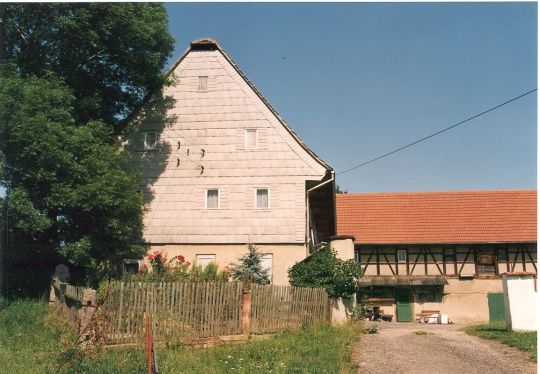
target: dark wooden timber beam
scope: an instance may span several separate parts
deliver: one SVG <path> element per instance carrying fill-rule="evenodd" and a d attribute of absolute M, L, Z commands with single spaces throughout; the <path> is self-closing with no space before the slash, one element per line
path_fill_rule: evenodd
<path fill-rule="evenodd" d="M 537 272 L 537 267 L 534 260 L 533 259 L 531 255 L 529 247 L 527 247 L 527 251 L 526 252 L 530 260 L 530 261 L 534 268 L 535 272 Z"/>
<path fill-rule="evenodd" d="M 393 270 L 392 266 L 387 257 L 385 252 L 383 250 L 383 253 L 382 253 L 386 262 L 390 268 L 390 269 L 392 273 L 392 275 L 396 275 L 394 270 Z M 397 270 L 397 267 L 396 268 Z"/>
<path fill-rule="evenodd" d="M 514 261 L 513 261 L 512 265 L 511 272 L 514 272 L 515 268 L 515 266 L 516 266 L 520 251 L 519 252 L 519 247 L 518 249 L 515 253 Z"/>
<path fill-rule="evenodd" d="M 411 274 L 413 273 L 416 266 L 418 262 L 419 258 L 421 254 L 421 252 L 418 252 L 417 256 L 415 260 L 412 268 L 410 272 Z"/>
<path fill-rule="evenodd" d="M 462 264 L 461 265 L 458 275 L 461 274 L 462 270 L 466 263 L 472 250 L 472 247 L 469 247 L 465 257 Z M 475 274 L 476 272 L 476 263 L 475 265 Z M 457 260 L 457 252 L 456 254 L 456 262 Z"/>
<path fill-rule="evenodd" d="M 376 263 L 377 275 L 380 275 L 380 249 L 381 248 L 377 247 L 376 252 Z"/>
<path fill-rule="evenodd" d="M 443 272 L 438 263 L 435 257 L 430 248 L 428 248 L 429 253 L 431 256 L 439 271 L 441 275 L 445 274 L 445 270 L 443 274 Z M 443 260 L 444 258 L 444 250 L 443 252 Z"/>
<path fill-rule="evenodd" d="M 399 270 L 398 257 L 397 250 L 398 252 L 397 248 L 394 247 L 394 254 L 395 264 L 396 274 L 399 275 Z"/>
<path fill-rule="evenodd" d="M 374 255 L 375 248 L 374 246 L 368 256 L 368 258 L 366 262 L 366 264 L 363 270 L 364 275 L 365 273 L 367 268 L 370 263 L 373 253 Z M 360 261 L 361 259 L 361 254 L 360 256 Z"/>

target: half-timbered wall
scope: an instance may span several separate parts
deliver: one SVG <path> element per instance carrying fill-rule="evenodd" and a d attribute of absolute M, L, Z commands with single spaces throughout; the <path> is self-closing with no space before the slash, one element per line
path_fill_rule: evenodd
<path fill-rule="evenodd" d="M 389 276 L 398 275 L 443 275 L 451 277 L 470 275 L 478 277 L 496 277 L 505 272 L 515 272 L 520 271 L 537 272 L 537 257 L 536 244 L 484 244 L 480 245 L 425 245 L 395 246 L 383 245 L 379 246 L 355 245 L 356 258 L 360 263 L 365 275 L 385 275 Z M 405 257 L 399 255 L 399 251 L 406 251 Z"/>

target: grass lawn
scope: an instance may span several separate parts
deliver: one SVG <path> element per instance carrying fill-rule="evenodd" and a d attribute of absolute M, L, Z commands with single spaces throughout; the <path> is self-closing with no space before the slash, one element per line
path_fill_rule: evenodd
<path fill-rule="evenodd" d="M 361 329 L 360 325 L 350 324 L 336 329 L 322 324 L 297 331 L 286 331 L 266 340 L 253 340 L 243 343 L 226 344 L 204 349 L 196 349 L 191 347 L 165 348 L 158 350 L 158 362 L 161 373 L 338 373 L 355 373 L 356 369 L 350 361 L 352 346 Z M 57 365 L 67 357 L 72 357 L 72 363 L 59 372 L 74 373 L 140 373 L 145 372 L 144 352 L 139 349 L 106 349 L 92 355 L 84 357 L 72 356 L 68 348 L 72 346 L 74 337 L 73 331 L 66 325 L 61 323 L 58 317 L 54 318 L 47 313 L 47 306 L 29 301 L 15 302 L 0 310 L 0 361 L 5 372 L 26 374 L 56 372 Z"/>
<path fill-rule="evenodd" d="M 487 324 L 471 326 L 465 328 L 464 331 L 469 334 L 478 336 L 487 339 L 496 339 L 507 345 L 518 348 L 520 350 L 530 353 L 530 357 L 536 361 L 537 359 L 537 332 L 508 332 L 504 321 L 498 321 L 496 322 L 491 322 Z"/>
<path fill-rule="evenodd" d="M 68 352 L 65 347 L 71 347 L 76 338 L 73 328 L 60 320 L 58 316 L 48 315 L 48 306 L 32 301 L 17 301 L 8 304 L 0 305 L 0 371 L 6 373 L 20 373 L 29 374 L 54 373 L 56 369 L 56 359 Z"/>

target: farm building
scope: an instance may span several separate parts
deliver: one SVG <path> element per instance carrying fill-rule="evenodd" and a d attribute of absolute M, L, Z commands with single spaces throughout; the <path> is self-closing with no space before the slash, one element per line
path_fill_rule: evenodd
<path fill-rule="evenodd" d="M 264 266 L 270 268 L 273 284 L 288 284 L 287 270 L 296 262 L 304 259 L 315 246 L 335 234 L 334 171 L 306 145 L 246 77 L 215 40 L 204 39 L 193 42 L 167 74 L 173 83 L 165 88 L 161 95 L 155 94 L 133 119 L 127 145 L 141 171 L 144 182 L 141 189 L 148 207 L 145 219 L 144 241 L 149 244 L 149 251 L 162 250 L 169 258 L 182 254 L 188 261 L 203 265 L 213 262 L 224 268 L 247 251 L 247 243 L 255 243 L 264 255 Z"/>
<path fill-rule="evenodd" d="M 427 310 L 438 311 L 449 316 L 450 320 L 459 323 L 486 321 L 490 319 L 502 319 L 502 289 L 501 274 L 508 272 L 528 272 L 537 273 L 537 224 L 537 191 L 521 190 L 504 191 L 471 191 L 341 194 L 336 196 L 337 220 L 337 235 L 354 237 L 355 258 L 359 261 L 365 274 L 362 284 L 364 292 L 374 303 L 399 321 L 412 321 L 418 313 Z"/>

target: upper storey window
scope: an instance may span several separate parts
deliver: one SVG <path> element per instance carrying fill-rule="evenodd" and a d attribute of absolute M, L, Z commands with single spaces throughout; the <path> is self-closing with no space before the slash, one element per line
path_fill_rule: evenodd
<path fill-rule="evenodd" d="M 261 189 L 256 189 L 256 195 L 255 197 L 256 203 L 255 205 L 257 209 L 269 209 L 269 193 L 268 189 L 264 188 L 259 188 Z"/>
<path fill-rule="evenodd" d="M 258 131 L 255 129 L 246 129 L 245 136 L 245 147 L 247 148 L 251 148 L 253 149 L 258 147 Z"/>
<path fill-rule="evenodd" d="M 155 149 L 159 140 L 159 134 L 156 132 L 144 132 L 144 149 L 148 150 Z"/>
<path fill-rule="evenodd" d="M 209 76 L 199 76 L 198 87 L 198 91 L 207 91 L 208 77 Z"/>
<path fill-rule="evenodd" d="M 219 209 L 219 189 L 208 189 L 206 192 L 206 209 Z"/>

